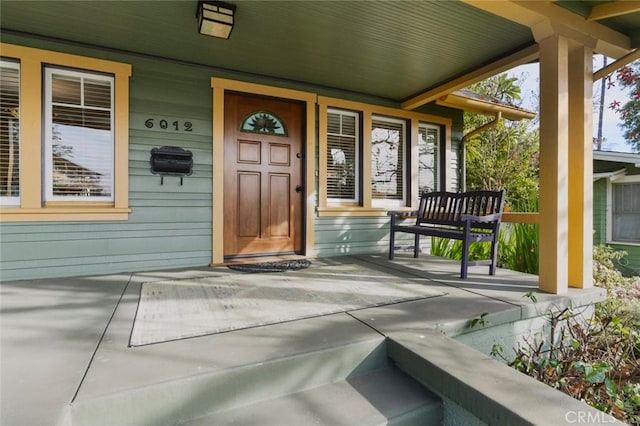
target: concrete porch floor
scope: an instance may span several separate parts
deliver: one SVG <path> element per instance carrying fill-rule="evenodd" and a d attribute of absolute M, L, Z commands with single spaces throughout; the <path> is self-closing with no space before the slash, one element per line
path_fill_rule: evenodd
<path fill-rule="evenodd" d="M 571 291 L 565 297 L 540 293 L 536 304 L 522 295 L 530 291 L 537 291 L 537 277 L 501 269 L 496 276 L 487 276 L 487 267 L 471 267 L 468 280 L 459 280 L 459 263 L 427 256 L 417 259 L 400 253 L 394 261 L 388 261 L 384 255 L 348 256 L 313 260 L 314 265 L 358 264 L 419 283 L 445 293 L 444 296 L 236 331 L 134 348 L 127 347 L 143 282 L 238 273 L 225 267 L 203 268 L 126 273 L 103 276 L 3 282 L 0 297 L 1 344 L 0 351 L 1 385 L 1 425 L 49 425 L 68 424 L 69 404 L 122 392 L 133 387 L 151 386 L 207 370 L 224 370 L 280 358 L 289 353 L 304 352 L 354 343 L 376 334 L 400 342 L 435 334 L 458 335 L 468 330 L 470 320 L 488 312 L 486 319 L 495 325 L 532 317 L 549 306 L 584 305 L 603 299 L 601 289 Z M 539 411 L 537 404 L 530 404 L 528 410 Z M 552 424 L 560 424 L 564 419 L 554 418 Z M 551 417 L 567 411 L 548 412 Z"/>

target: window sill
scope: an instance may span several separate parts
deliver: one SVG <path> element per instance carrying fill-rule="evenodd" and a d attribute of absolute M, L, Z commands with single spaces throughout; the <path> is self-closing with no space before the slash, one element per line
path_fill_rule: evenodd
<path fill-rule="evenodd" d="M 380 208 L 376 207 L 368 208 L 357 206 L 338 206 L 334 207 L 317 207 L 316 210 L 319 217 L 353 216 L 356 217 L 366 217 L 387 216 L 387 212 L 391 210 L 410 211 L 413 209 L 407 207 L 399 208 Z"/>
<path fill-rule="evenodd" d="M 633 242 L 625 241 L 627 242 L 617 241 L 607 241 L 606 244 L 616 245 L 633 246 L 640 246 L 640 242 Z"/>
<path fill-rule="evenodd" d="M 99 207 L 53 207 L 29 209 L 15 208 L 0 208 L 0 222 L 28 222 L 71 221 L 122 221 L 127 220 L 131 209 L 127 208 Z"/>

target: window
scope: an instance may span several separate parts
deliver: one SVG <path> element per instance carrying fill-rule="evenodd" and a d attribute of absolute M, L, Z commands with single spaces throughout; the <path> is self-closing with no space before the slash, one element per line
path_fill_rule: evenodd
<path fill-rule="evenodd" d="M 114 154 L 113 119 L 113 77 L 47 67 L 45 75 L 46 98 L 45 103 L 46 111 L 45 137 L 46 201 L 113 201 Z"/>
<path fill-rule="evenodd" d="M 620 242 L 640 243 L 640 182 L 626 182 L 622 183 L 612 183 L 612 219 L 611 228 L 613 241 Z"/>
<path fill-rule="evenodd" d="M 418 142 L 418 167 L 419 171 L 418 176 L 418 189 L 420 193 L 427 191 L 431 192 L 439 189 L 439 173 L 440 169 L 439 165 L 440 161 L 439 155 L 440 127 L 424 123 L 420 123 L 418 133 L 419 137 Z"/>
<path fill-rule="evenodd" d="M 0 206 L 18 206 L 20 202 L 20 127 L 20 98 L 19 94 L 20 80 L 20 72 L 19 63 L 12 61 L 0 60 Z"/>
<path fill-rule="evenodd" d="M 372 123 L 371 149 L 372 155 L 372 196 L 378 205 L 401 205 L 405 195 L 405 167 L 406 121 L 378 116 L 373 118 Z"/>
<path fill-rule="evenodd" d="M 340 99 L 318 96 L 319 114 L 318 204 L 316 210 L 319 216 L 385 216 L 389 209 L 403 209 L 410 210 L 418 208 L 419 190 L 445 188 L 453 173 L 445 174 L 442 169 L 447 159 L 446 155 L 451 145 L 451 119 L 416 112 Z"/>
<path fill-rule="evenodd" d="M 359 178 L 360 172 L 359 161 L 359 114 L 353 112 L 330 109 L 327 118 L 328 122 L 327 129 L 327 196 L 330 202 L 357 202 L 359 198 Z"/>
<path fill-rule="evenodd" d="M 130 212 L 128 204 L 129 79 L 132 65 L 122 63 L 9 44 L 0 42 L 1 59 L 0 70 L 0 222 L 13 222 L 116 220 L 127 220 Z"/>

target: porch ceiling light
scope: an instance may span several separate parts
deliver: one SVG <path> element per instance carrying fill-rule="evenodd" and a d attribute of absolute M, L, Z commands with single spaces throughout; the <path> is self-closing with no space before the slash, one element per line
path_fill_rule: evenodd
<path fill-rule="evenodd" d="M 199 1 L 198 8 L 196 16 L 198 20 L 198 26 L 200 34 L 226 39 L 228 39 L 233 28 L 234 23 L 235 5 L 233 5 L 218 1 Z"/>

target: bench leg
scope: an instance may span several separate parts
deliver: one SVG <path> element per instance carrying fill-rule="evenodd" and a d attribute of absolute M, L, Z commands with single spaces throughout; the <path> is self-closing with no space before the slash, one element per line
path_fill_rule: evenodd
<path fill-rule="evenodd" d="M 491 257 L 490 272 L 489 270 L 490 275 L 495 275 L 496 273 L 497 262 L 498 246 L 498 242 L 497 237 L 492 241 L 491 248 Z"/>
<path fill-rule="evenodd" d="M 389 260 L 393 260 L 394 258 L 395 237 L 395 232 L 392 227 L 390 232 L 389 243 Z"/>
<path fill-rule="evenodd" d="M 460 275 L 461 279 L 467 279 L 468 261 L 469 249 L 469 245 L 468 241 L 464 240 L 462 242 L 462 252 L 461 267 L 461 271 Z"/>
<path fill-rule="evenodd" d="M 414 241 L 414 258 L 418 258 L 419 256 L 420 234 L 415 234 Z"/>

